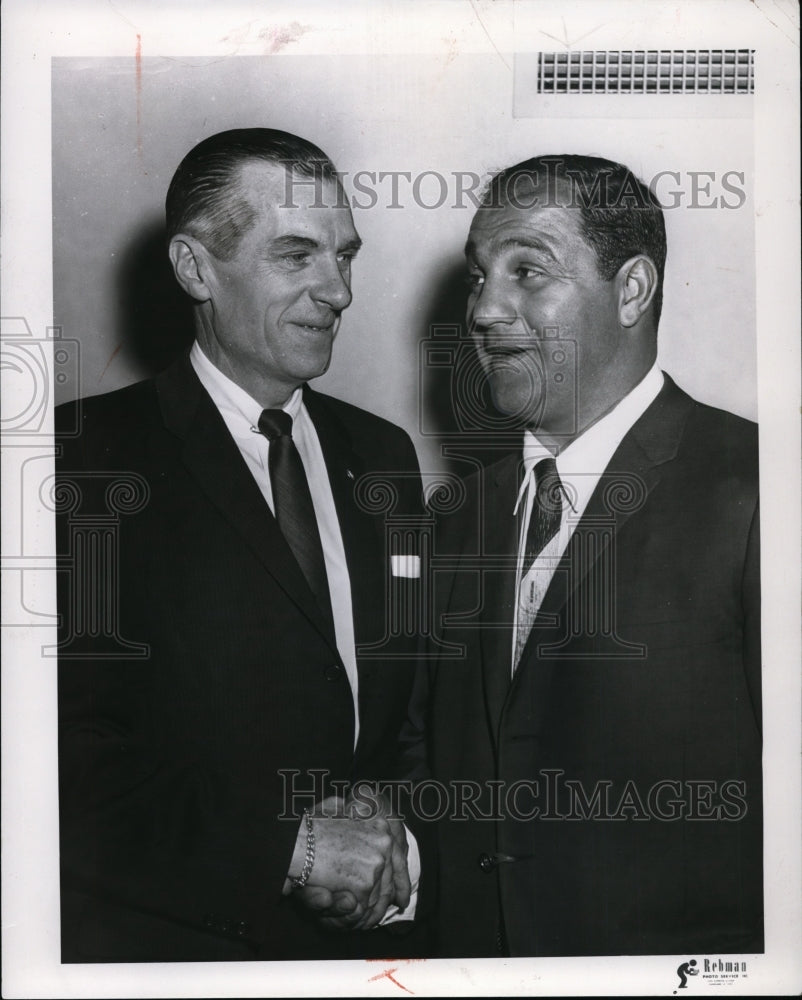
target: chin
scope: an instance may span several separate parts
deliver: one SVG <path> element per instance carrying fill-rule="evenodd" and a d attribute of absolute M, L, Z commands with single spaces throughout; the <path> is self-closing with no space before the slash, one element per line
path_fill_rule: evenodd
<path fill-rule="evenodd" d="M 530 426 L 537 425 L 541 417 L 545 400 L 540 381 L 536 384 L 533 378 L 523 377 L 512 379 L 491 374 L 489 378 L 490 393 L 495 408 L 504 415 L 514 419 L 522 425 Z"/>
<path fill-rule="evenodd" d="M 303 372 L 299 371 L 296 377 L 300 385 L 306 382 L 311 382 L 322 375 L 325 375 L 329 368 L 328 362 L 324 365 L 319 365 L 315 367 L 310 366 Z"/>
<path fill-rule="evenodd" d="M 327 372 L 330 366 L 331 358 L 331 352 L 324 358 L 309 361 L 309 363 L 303 366 L 303 371 L 299 367 L 298 377 L 301 382 L 307 382 L 323 375 Z"/>

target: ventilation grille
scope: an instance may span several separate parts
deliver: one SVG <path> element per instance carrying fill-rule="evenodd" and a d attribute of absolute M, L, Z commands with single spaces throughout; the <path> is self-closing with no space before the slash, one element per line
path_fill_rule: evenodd
<path fill-rule="evenodd" d="M 655 50 L 633 51 L 591 51 L 564 53 L 539 53 L 537 93 L 545 94 L 754 94 L 754 50 L 736 50 Z"/>

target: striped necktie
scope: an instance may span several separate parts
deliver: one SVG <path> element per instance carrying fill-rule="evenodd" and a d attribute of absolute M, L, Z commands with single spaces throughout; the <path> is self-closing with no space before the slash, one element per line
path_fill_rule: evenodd
<path fill-rule="evenodd" d="M 526 538 L 522 571 L 522 578 L 527 574 L 537 556 L 560 528 L 562 513 L 562 488 L 554 457 L 543 459 L 536 464 L 534 470 L 536 488 Z"/>

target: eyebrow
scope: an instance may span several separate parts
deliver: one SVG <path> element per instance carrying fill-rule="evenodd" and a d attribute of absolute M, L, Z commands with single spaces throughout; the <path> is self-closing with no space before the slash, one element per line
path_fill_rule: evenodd
<path fill-rule="evenodd" d="M 290 252 L 304 250 L 315 250 L 320 248 L 319 242 L 308 237 L 289 234 L 271 240 L 268 245 L 268 250 L 272 252 Z M 357 236 L 338 249 L 338 253 L 350 251 L 356 253 L 362 245 L 362 240 Z"/>
<path fill-rule="evenodd" d="M 524 236 L 505 237 L 497 243 L 491 243 L 492 249 L 496 252 L 501 253 L 511 250 L 522 248 L 531 249 L 547 255 L 553 262 L 557 260 L 550 248 L 546 243 L 536 237 Z M 477 246 L 474 240 L 469 239 L 465 246 L 464 252 L 467 258 L 476 258 Z"/>

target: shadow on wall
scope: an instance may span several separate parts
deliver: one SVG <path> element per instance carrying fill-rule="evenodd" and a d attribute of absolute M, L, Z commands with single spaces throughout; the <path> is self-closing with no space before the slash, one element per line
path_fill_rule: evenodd
<path fill-rule="evenodd" d="M 164 223 L 153 222 L 145 226 L 131 242 L 122 260 L 118 274 L 119 329 L 126 353 L 144 369 L 146 377 L 158 374 L 191 346 L 194 335 L 191 302 L 177 284 L 167 255 Z"/>
<path fill-rule="evenodd" d="M 422 436 L 435 438 L 439 442 L 444 468 L 463 477 L 520 447 L 520 430 L 509 430 L 509 422 L 493 405 L 486 379 L 468 331 L 465 317 L 467 293 L 464 261 L 443 268 L 433 284 L 419 343 L 418 365 L 421 407 L 419 418 Z"/>

